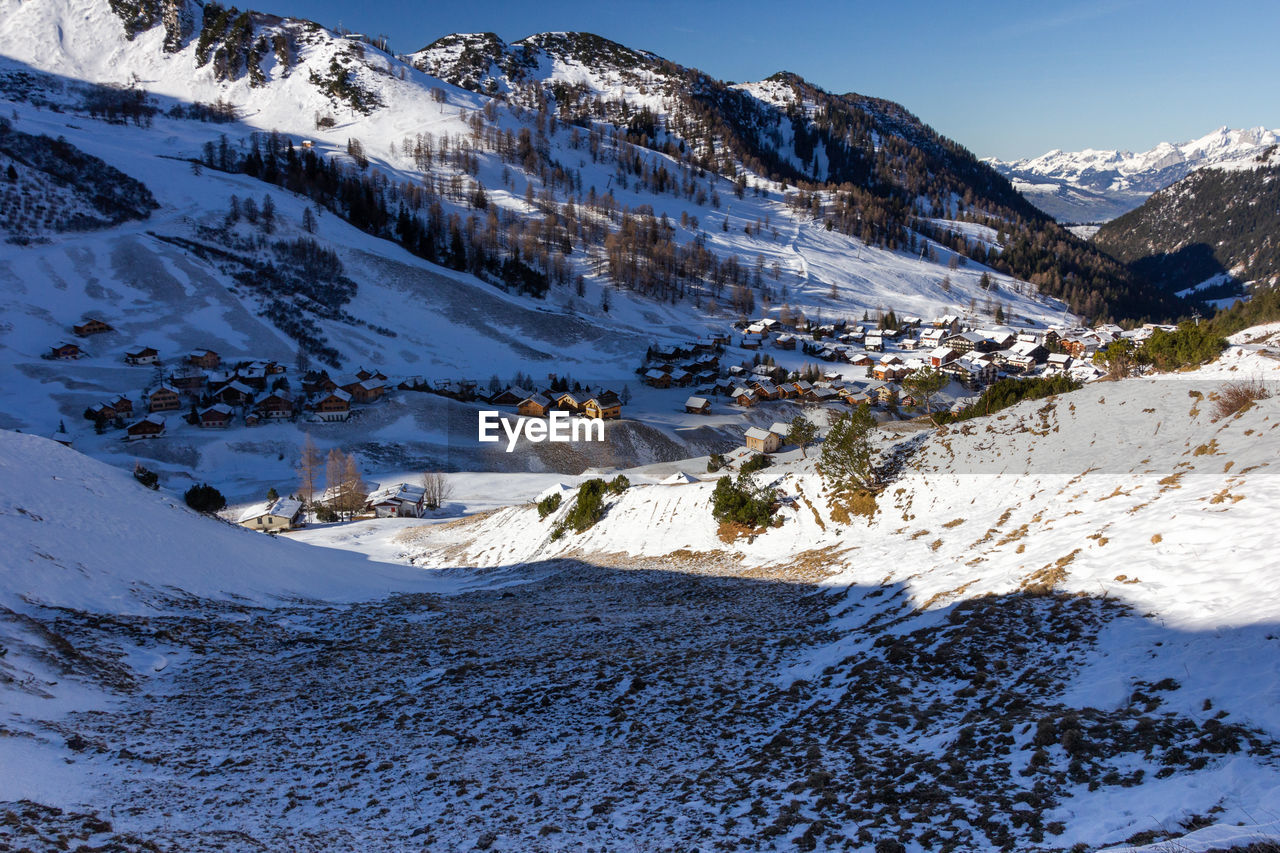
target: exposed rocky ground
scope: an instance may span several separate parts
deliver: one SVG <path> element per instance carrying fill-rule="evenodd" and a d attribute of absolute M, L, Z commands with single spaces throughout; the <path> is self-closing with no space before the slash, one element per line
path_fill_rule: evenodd
<path fill-rule="evenodd" d="M 1161 778 L 1248 752 L 1267 760 L 1277 745 L 1248 728 L 1206 712 L 1200 720 L 1162 710 L 1161 696 L 1178 684 L 1138 684 L 1126 705 L 1108 710 L 1066 707 L 1055 698 L 1084 665 L 1103 623 L 1136 617 L 1112 601 L 1034 593 L 971 600 L 912 630 L 901 630 L 911 608 L 901 587 L 884 586 L 834 598 L 820 590 L 818 561 L 740 576 L 732 559 L 691 554 L 608 566 L 568 560 L 495 571 L 490 580 L 529 582 L 454 596 L 413 595 L 343 608 L 302 604 L 275 610 L 202 603 L 180 617 L 50 615 L 51 653 L 82 677 L 104 683 L 124 696 L 118 708 L 78 713 L 51 727 L 101 794 L 95 813 L 59 813 L 28 803 L 5 806 L 0 849 L 218 850 L 396 850 L 419 849 L 592 850 L 905 849 L 1070 849 L 1059 809 L 1084 791 L 1136 785 L 1149 773 Z M 165 668 L 143 684 L 110 664 L 112 646 L 155 655 Z M 789 666 L 818 659 L 841 637 L 841 651 L 814 678 L 797 678 Z M 1190 827 L 1164 827 L 1148 838 L 1176 835 Z"/>

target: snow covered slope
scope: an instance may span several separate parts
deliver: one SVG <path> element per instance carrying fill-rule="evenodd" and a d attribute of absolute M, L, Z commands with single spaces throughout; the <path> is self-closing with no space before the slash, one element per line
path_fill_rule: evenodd
<path fill-rule="evenodd" d="M 1038 157 L 1007 161 L 990 158 L 986 161 L 1013 181 L 1016 188 L 1035 204 L 1061 221 L 1076 222 L 1100 222 L 1112 219 L 1138 206 L 1149 195 L 1178 181 L 1197 169 L 1251 159 L 1280 143 L 1280 129 L 1255 128 L 1234 130 L 1224 126 L 1201 138 L 1178 144 L 1164 142 L 1149 151 L 1139 152 L 1088 149 L 1078 152 L 1052 151 Z"/>
<path fill-rule="evenodd" d="M 1265 543 L 1280 500 L 1276 450 L 1280 437 L 1280 395 L 1216 421 L 1213 402 L 1229 381 L 1261 381 L 1275 390 L 1280 353 L 1261 344 L 1234 348 L 1209 368 L 1172 377 L 1105 384 L 897 442 L 905 465 L 880 496 L 875 517 L 843 524 L 833 521 L 812 461 L 795 458 L 755 475 L 794 502 L 782 509 L 782 526 L 726 543 L 709 513 L 712 483 L 634 487 L 606 502 L 605 518 L 583 533 L 552 539 L 548 533 L 573 501 L 543 520 L 527 505 L 449 525 L 406 532 L 399 540 L 417 565 L 504 565 L 584 558 L 613 565 L 693 563 L 760 579 L 817 577 L 833 592 L 831 644 L 799 655 L 788 677 L 816 702 L 796 728 L 806 732 L 815 712 L 840 732 L 868 708 L 848 698 L 871 676 L 902 679 L 903 708 L 936 707 L 938 720 L 900 723 L 912 732 L 896 740 L 921 784 L 945 799 L 986 799 L 985 789 L 1038 790 L 1025 808 L 1039 816 L 1013 826 L 1018 849 L 1058 849 L 1180 836 L 1184 827 L 1241 822 L 1258 838 L 1277 830 L 1254 825 L 1280 810 L 1274 783 L 1280 731 L 1280 596 L 1276 568 Z M 966 721 L 991 766 L 967 763 L 963 777 L 982 780 L 983 795 L 939 769 L 967 754 L 967 736 L 955 737 Z M 925 819 L 945 837 L 959 831 L 966 849 L 982 850 L 1002 837 L 990 827 L 968 836 L 954 817 Z M 1056 642 L 1069 650 L 1050 677 L 1022 668 Z M 972 630 L 984 647 L 942 651 Z M 974 679 L 969 689 L 943 688 L 936 678 Z M 1038 614 L 1016 628 L 1002 621 L 1012 613 Z M 820 788 L 800 800 L 821 814 Z M 1185 848 L 1207 851 L 1221 831 Z M 903 773 L 901 765 L 884 758 L 883 773 Z M 933 849 L 929 836 L 917 836 L 918 849 Z M 1000 746 L 998 720 L 1012 736 Z"/>
<path fill-rule="evenodd" d="M 811 463 L 793 452 L 759 475 L 792 499 L 779 528 L 724 542 L 709 514 L 710 483 L 665 475 L 606 499 L 606 516 L 586 533 L 548 537 L 573 497 L 544 521 L 526 504 L 443 525 L 387 524 L 380 539 L 368 529 L 343 541 L 328 529 L 304 537 L 415 564 L 404 568 L 222 527 L 142 488 L 127 476 L 36 438 L 0 434 L 4 480 L 15 485 L 0 507 L 6 569 L 3 761 L 25 772 L 0 779 L 0 798 L 28 798 L 0 828 L 0 839 L 31 845 L 32 836 L 210 849 L 399 850 L 415 845 L 521 850 L 634 845 L 662 848 L 720 844 L 860 851 L 892 839 L 908 850 L 1124 849 L 1167 839 L 1190 851 L 1277 835 L 1276 755 L 1280 752 L 1280 588 L 1266 546 L 1280 499 L 1275 473 L 1280 396 L 1214 421 L 1214 398 L 1226 382 L 1279 376 L 1272 329 L 1251 330 L 1215 365 L 1167 378 L 1104 383 L 934 432 L 915 430 L 893 440 L 900 463 L 872 518 L 835 522 Z M 310 599 L 365 599 L 385 589 L 413 593 L 338 607 Z"/>
<path fill-rule="evenodd" d="M 7 487 L 0 499 L 0 563 L 3 567 L 0 605 L 15 610 L 50 607 L 124 614 L 161 611 L 194 597 L 261 605 L 292 601 L 349 601 L 383 596 L 392 591 L 447 590 L 453 587 L 435 576 L 404 567 L 367 563 L 359 558 L 261 535 L 194 513 L 180 501 L 142 487 L 132 476 L 47 439 L 0 430 L 0 473 Z"/>

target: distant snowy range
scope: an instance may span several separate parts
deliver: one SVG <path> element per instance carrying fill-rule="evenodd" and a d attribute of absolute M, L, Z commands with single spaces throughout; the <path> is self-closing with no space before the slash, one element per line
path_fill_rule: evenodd
<path fill-rule="evenodd" d="M 1228 167 L 1249 162 L 1280 143 L 1280 129 L 1255 128 L 1234 130 L 1225 126 L 1197 139 L 1180 143 L 1163 142 L 1145 152 L 1089 149 L 1076 152 L 1053 150 L 1038 157 L 1006 161 L 988 157 L 984 161 L 1008 178 L 1019 192 L 1037 207 L 1063 223 L 1084 225 L 1097 224 L 1113 219 L 1139 206 L 1152 194 L 1205 167 Z"/>

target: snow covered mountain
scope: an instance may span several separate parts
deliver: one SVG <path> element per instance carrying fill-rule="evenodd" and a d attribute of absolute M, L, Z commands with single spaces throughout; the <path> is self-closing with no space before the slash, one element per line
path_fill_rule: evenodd
<path fill-rule="evenodd" d="M 1146 280 L 1170 290 L 1193 290 L 1201 299 L 1230 298 L 1240 294 L 1241 283 L 1269 286 L 1280 282 L 1280 245 L 1275 237 L 1280 226 L 1280 152 L 1273 145 L 1262 153 L 1202 168 L 1174 184 L 1151 195 L 1141 206 L 1104 225 L 1093 239 L 1099 247 L 1138 270 Z"/>
<path fill-rule="evenodd" d="M 500 98 L 457 87 L 414 66 L 427 64 L 445 78 L 464 52 L 435 48 L 404 59 L 306 21 L 197 4 L 90 0 L 0 0 L 0 93 L 7 132 L 0 155 L 1 301 L 7 321 L 0 325 L 0 361 L 13 379 L 0 386 L 0 426 L 47 434 L 65 421 L 84 450 L 127 466 L 142 454 L 166 477 L 217 467 L 249 495 L 289 473 L 302 430 L 288 423 L 246 439 L 173 422 L 166 442 L 126 445 L 115 432 L 97 436 L 81 415 L 87 408 L 120 394 L 135 400 L 158 384 L 155 368 L 124 363 L 126 350 L 151 346 L 170 372 L 193 348 L 215 349 L 228 364 L 258 360 L 344 372 L 376 367 L 397 383 L 558 377 L 638 392 L 635 371 L 649 346 L 682 343 L 721 330 L 744 314 L 783 312 L 821 322 L 888 310 L 921 316 L 1002 310 L 1037 325 L 1069 319 L 1065 306 L 1003 266 L 994 225 L 979 220 L 1014 193 L 995 174 L 888 103 L 861 99 L 869 117 L 836 143 L 835 118 L 810 121 L 805 109 L 779 106 L 782 89 L 817 100 L 832 97 L 781 79 L 762 97 L 581 33 L 528 38 L 505 80 L 518 90 L 526 70 L 539 84 Z M 346 428 L 343 440 L 399 471 L 434 464 L 453 469 L 521 465 L 577 471 L 590 465 L 654 461 L 706 446 L 698 431 L 659 424 L 610 429 L 610 452 L 591 459 L 481 458 L 469 423 L 439 397 L 409 394 Z M 49 215 L 115 184 L 92 175 L 65 175 L 31 153 L 62 147 L 99 172 L 135 181 L 146 202 L 116 225 Z M 845 191 L 803 176 L 895 172 L 894 157 L 925 164 L 940 180 L 931 193 L 890 186 Z M 54 361 L 51 350 L 90 316 L 105 320 L 113 330 L 81 343 L 79 360 Z M 700 114 L 675 117 L 695 89 L 661 90 L 660 82 L 690 78 L 716 97 Z M 727 105 L 742 109 L 733 122 L 719 117 Z M 870 161 L 861 145 L 882 142 Z"/>
<path fill-rule="evenodd" d="M 1011 161 L 984 160 L 1011 180 L 1019 191 L 1038 207 L 1063 222 L 1100 222 L 1112 219 L 1136 207 L 1152 193 L 1169 186 L 1200 168 L 1226 164 L 1255 157 L 1280 143 L 1280 130 L 1267 128 L 1233 129 L 1224 126 L 1201 138 L 1182 143 L 1164 142 L 1145 152 L 1088 149 L 1078 152 L 1052 151 L 1038 157 Z"/>

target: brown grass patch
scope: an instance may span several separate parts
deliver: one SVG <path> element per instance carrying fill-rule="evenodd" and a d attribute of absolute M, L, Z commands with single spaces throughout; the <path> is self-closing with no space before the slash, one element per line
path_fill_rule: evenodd
<path fill-rule="evenodd" d="M 1067 575 L 1067 567 L 1074 559 L 1081 549 L 1077 548 L 1068 554 L 1060 558 L 1052 564 L 1048 564 L 1030 575 L 1023 582 L 1020 589 L 1034 595 L 1041 594 L 1049 594 Z"/>
<path fill-rule="evenodd" d="M 851 523 L 854 516 L 863 516 L 869 519 L 874 515 L 878 508 L 875 494 L 867 490 L 860 490 L 843 496 L 831 496 L 830 501 L 830 513 L 833 521 L 843 524 Z"/>
<path fill-rule="evenodd" d="M 1259 400 L 1268 398 L 1272 395 L 1261 380 L 1254 379 L 1227 383 L 1215 397 L 1213 411 L 1215 421 L 1244 412 Z"/>

